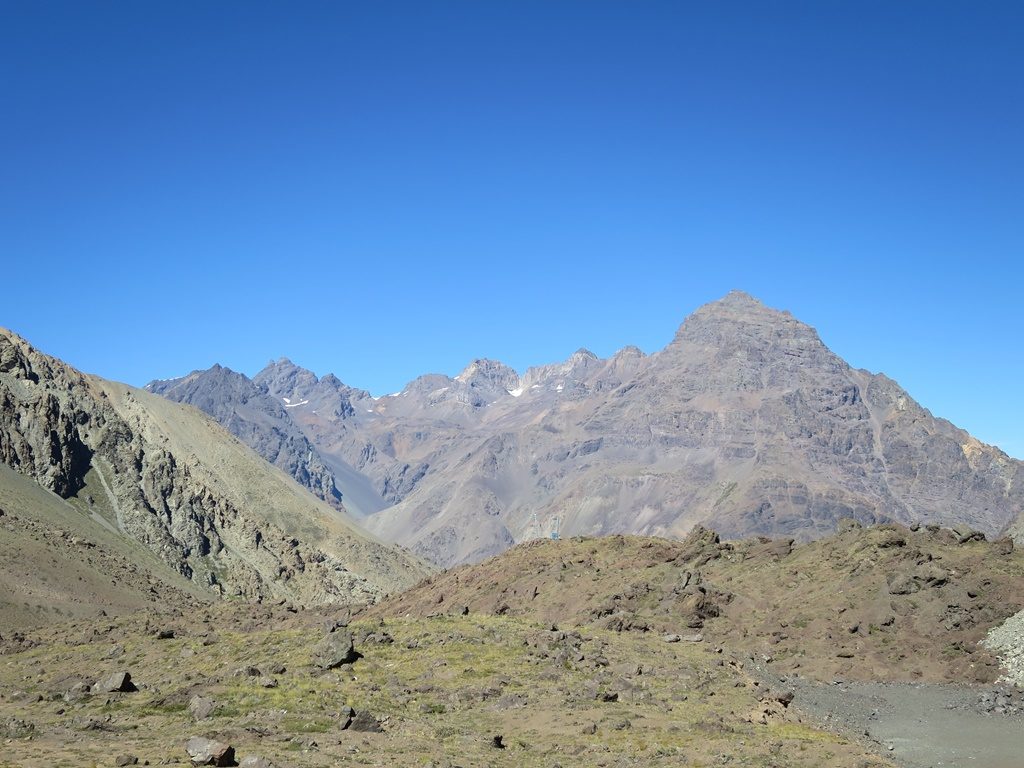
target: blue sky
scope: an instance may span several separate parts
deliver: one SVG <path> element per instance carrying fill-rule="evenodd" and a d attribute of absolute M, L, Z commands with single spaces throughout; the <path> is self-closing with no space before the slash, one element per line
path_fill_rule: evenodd
<path fill-rule="evenodd" d="M 136 384 L 219 363 L 251 374 L 279 355 L 377 393 L 395 391 L 420 372 L 456 372 L 475 356 L 496 357 L 518 368 L 564 358 L 581 345 L 603 355 L 631 342 L 650 352 L 666 344 L 689 311 L 738 287 L 816 326 L 827 344 L 855 365 L 892 375 L 929 409 L 1024 458 L 1021 259 L 1024 251 L 1024 4 L 926 2 L 514 2 L 315 3 L 197 2 L 16 3 L 0 2 L 0 133 L 5 159 L 0 181 L 1 323 L 82 369 Z"/>

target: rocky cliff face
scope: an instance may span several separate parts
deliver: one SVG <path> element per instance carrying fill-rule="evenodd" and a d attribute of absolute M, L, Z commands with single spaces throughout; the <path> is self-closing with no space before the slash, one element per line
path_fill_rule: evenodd
<path fill-rule="evenodd" d="M 84 375 L 34 349 L 13 333 L 0 333 L 0 461 L 52 491 L 127 538 L 141 543 L 180 575 L 222 594 L 259 598 L 278 596 L 309 603 L 371 599 L 415 581 L 425 571 L 413 558 L 380 543 L 358 529 L 343 512 L 324 505 L 195 410 L 136 389 Z"/>
<path fill-rule="evenodd" d="M 455 378 L 437 374 L 419 377 L 398 394 L 375 399 L 328 376 L 320 379 L 284 361 L 256 378 L 287 382 L 274 395 L 309 401 L 287 412 L 325 459 L 343 463 L 368 482 L 380 505 L 366 522 L 371 529 L 444 565 L 480 559 L 523 539 L 551 535 L 631 533 L 679 537 L 700 523 L 733 538 L 755 533 L 812 539 L 833 531 L 838 519 L 966 524 L 995 536 L 1024 512 L 1024 465 L 925 410 L 889 378 L 852 368 L 825 346 L 813 328 L 736 291 L 690 315 L 667 347 L 648 357 L 632 346 L 605 360 L 581 349 L 563 362 L 530 369 L 521 377 L 496 361 L 477 360 Z"/>

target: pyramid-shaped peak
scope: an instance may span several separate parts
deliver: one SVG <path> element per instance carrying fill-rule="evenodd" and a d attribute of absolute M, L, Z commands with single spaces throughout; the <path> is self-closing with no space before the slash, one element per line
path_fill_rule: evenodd
<path fill-rule="evenodd" d="M 733 289 L 720 299 L 705 306 L 712 306 L 716 305 L 724 307 L 735 308 L 758 309 L 769 309 L 764 303 L 752 295 L 744 291 L 737 289 Z"/>
<path fill-rule="evenodd" d="M 788 312 L 770 307 L 755 297 L 745 292 L 738 290 L 733 290 L 721 298 L 702 305 L 689 316 L 684 323 L 697 319 L 716 321 L 720 319 L 738 321 L 750 320 L 758 323 L 791 320 L 793 316 Z"/>
<path fill-rule="evenodd" d="M 685 340 L 707 343 L 713 341 L 719 345 L 730 345 L 753 341 L 768 343 L 777 338 L 787 338 L 800 339 L 802 344 L 816 346 L 821 345 L 817 332 L 810 326 L 794 318 L 790 312 L 772 308 L 749 294 L 736 290 L 729 293 L 720 299 L 703 305 L 685 319 L 675 335 L 676 343 Z"/>

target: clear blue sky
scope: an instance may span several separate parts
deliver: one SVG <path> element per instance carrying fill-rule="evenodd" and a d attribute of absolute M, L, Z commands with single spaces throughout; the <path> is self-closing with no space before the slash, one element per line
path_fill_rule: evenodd
<path fill-rule="evenodd" d="M 1024 237 L 1024 4 L 1017 2 L 499 2 L 321 3 L 195 2 L 4 2 L 0 3 L 0 138 L 4 156 L 0 182 L 0 323 L 82 369 L 136 384 L 220 363 L 250 374 L 278 355 L 377 393 L 395 391 L 420 372 L 456 372 L 475 356 L 493 356 L 519 368 L 564 358 L 581 345 L 603 355 L 631 342 L 650 352 L 664 345 L 689 311 L 738 287 L 815 325 L 829 345 L 855 365 L 891 374 L 928 408 L 1024 458 L 1024 348 L 1021 317 Z"/>

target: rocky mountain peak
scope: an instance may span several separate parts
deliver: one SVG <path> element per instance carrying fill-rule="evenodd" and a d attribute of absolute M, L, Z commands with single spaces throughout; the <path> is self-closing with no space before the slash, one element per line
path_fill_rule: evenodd
<path fill-rule="evenodd" d="M 638 347 L 633 345 L 627 345 L 615 353 L 612 359 L 614 360 L 637 359 L 645 357 L 645 353 Z"/>
<path fill-rule="evenodd" d="M 519 386 L 519 375 L 515 370 L 501 362 L 485 358 L 481 358 L 470 363 L 454 380 L 473 387 L 512 390 Z"/>
<path fill-rule="evenodd" d="M 270 394 L 278 398 L 307 397 L 309 393 L 320 381 L 315 373 L 297 365 L 287 358 L 283 357 L 271 362 L 253 378 L 253 382 L 266 390 Z"/>
<path fill-rule="evenodd" d="M 581 347 L 569 357 L 569 361 L 574 362 L 591 361 L 599 359 L 597 355 L 589 350 Z"/>
<path fill-rule="evenodd" d="M 684 321 L 678 330 L 673 341 L 665 350 L 670 356 L 682 354 L 688 357 L 712 355 L 716 357 L 734 359 L 740 357 L 759 365 L 775 360 L 803 365 L 812 360 L 832 368 L 842 363 L 823 343 L 813 327 L 794 318 L 790 312 L 769 308 L 751 295 L 734 290 L 721 299 L 700 307 Z"/>

